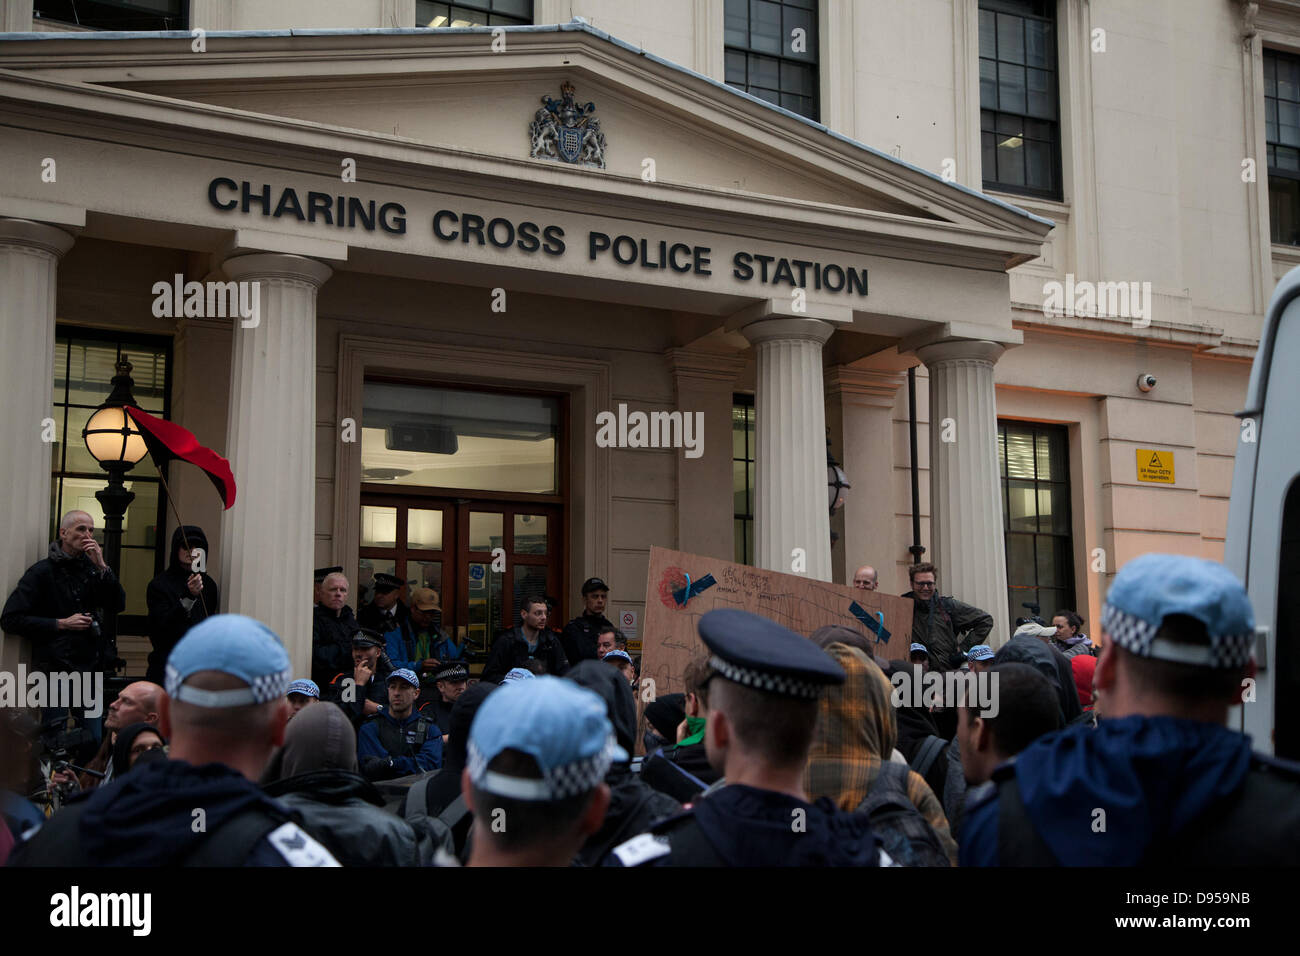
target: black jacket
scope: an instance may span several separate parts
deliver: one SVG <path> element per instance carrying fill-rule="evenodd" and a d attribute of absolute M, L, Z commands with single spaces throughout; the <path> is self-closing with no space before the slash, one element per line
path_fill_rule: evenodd
<path fill-rule="evenodd" d="M 522 634 L 522 624 L 509 631 L 502 632 L 493 643 L 489 658 L 481 677 L 483 681 L 499 682 L 511 668 L 522 666 L 530 657 L 538 659 L 544 663 L 547 673 L 556 676 L 563 676 L 568 669 L 569 662 L 560 641 L 552 631 L 544 629 L 539 633 L 537 646 L 530 655 L 527 639 Z"/>
<path fill-rule="evenodd" d="M 125 593 L 111 569 L 100 570 L 84 555 L 68 557 L 57 542 L 53 542 L 47 558 L 37 562 L 25 572 L 0 613 L 0 630 L 28 638 L 32 641 L 32 670 L 47 672 L 91 671 L 104 669 L 108 665 L 109 643 L 102 626 L 107 614 L 121 612 L 125 607 Z M 57 621 L 77 613 L 94 613 L 100 623 L 99 634 L 94 627 L 83 630 L 59 630 Z"/>
<path fill-rule="evenodd" d="M 913 590 L 901 595 L 914 601 L 911 641 L 925 645 L 933 668 L 940 670 L 951 670 L 962 666 L 965 653 L 972 647 L 986 642 L 994 622 L 992 616 L 985 611 L 949 596 L 936 596 L 928 601 L 919 601 Z M 959 635 L 965 631 L 967 636 L 959 641 Z"/>
<path fill-rule="evenodd" d="M 569 663 L 575 665 L 583 660 L 597 660 L 596 639 L 599 629 L 613 626 L 604 615 L 589 615 L 584 613 L 566 624 L 560 639 Z"/>
<path fill-rule="evenodd" d="M 208 617 L 219 613 L 220 592 L 216 583 L 207 573 L 201 573 L 202 589 L 199 598 L 192 598 L 187 583 L 191 572 L 175 560 L 176 551 L 186 541 L 193 547 L 207 548 L 208 544 L 203 532 L 195 526 L 186 526 L 184 542 L 181 528 L 177 528 L 172 537 L 171 561 L 168 567 L 151 581 L 146 592 L 149 622 L 149 635 L 153 649 L 149 656 L 148 679 L 161 685 L 166 660 L 173 648 L 191 627 Z M 193 604 L 187 609 L 182 601 L 191 599 Z"/>
<path fill-rule="evenodd" d="M 386 708 L 389 702 L 387 684 L 394 668 L 386 654 L 381 654 L 376 664 L 375 670 L 369 681 L 361 687 L 346 682 L 354 678 L 355 668 L 351 666 L 333 676 L 324 684 L 318 684 L 322 691 L 322 700 L 331 701 L 339 706 L 349 717 L 357 731 L 366 719 L 365 702 L 370 701 Z M 349 686 L 352 692 L 348 693 Z"/>
<path fill-rule="evenodd" d="M 393 617 L 389 618 L 375 603 L 364 605 L 357 613 L 357 622 L 362 627 L 369 628 L 386 635 L 393 630 L 399 630 L 406 653 L 401 659 L 409 662 L 414 644 L 414 634 L 409 610 L 403 601 L 398 600 L 393 609 Z"/>
<path fill-rule="evenodd" d="M 311 679 L 323 689 L 339 671 L 352 672 L 351 639 L 360 628 L 350 607 L 345 605 L 338 615 L 318 603 L 313 610 L 313 653 Z"/>
<path fill-rule="evenodd" d="M 1060 652 L 1038 638 L 1026 635 L 1012 638 L 995 653 L 994 664 L 1013 662 L 1026 663 L 1036 668 L 1050 680 L 1057 692 L 1061 707 L 1062 726 L 1073 722 L 1082 712 L 1070 662 Z"/>
<path fill-rule="evenodd" d="M 630 771 L 629 762 L 612 764 L 604 780 L 611 790 L 610 804 L 601 828 L 587 839 L 575 858 L 575 865 L 598 866 L 610 850 L 627 840 L 650 829 L 655 823 L 680 813 L 681 807 L 677 800 L 652 788 Z M 605 702 L 618 744 L 629 754 L 633 753 L 637 718 L 637 708 L 630 687 L 620 671 L 599 661 L 584 661 L 575 665 L 565 676 L 598 694 Z"/>

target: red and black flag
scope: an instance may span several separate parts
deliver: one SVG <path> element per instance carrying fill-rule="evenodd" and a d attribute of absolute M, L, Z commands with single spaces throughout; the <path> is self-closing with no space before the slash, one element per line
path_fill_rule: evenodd
<path fill-rule="evenodd" d="M 177 424 L 154 417 L 133 406 L 127 406 L 124 410 L 140 428 L 142 437 L 156 466 L 161 467 L 164 462 L 179 458 L 197 466 L 205 472 L 212 481 L 222 499 L 225 509 L 229 509 L 235 501 L 236 489 L 234 478 L 228 460 L 201 444 L 191 432 Z"/>

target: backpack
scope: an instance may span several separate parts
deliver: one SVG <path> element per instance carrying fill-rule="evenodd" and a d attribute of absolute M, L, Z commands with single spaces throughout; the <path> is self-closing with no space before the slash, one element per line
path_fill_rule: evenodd
<path fill-rule="evenodd" d="M 906 867 L 950 867 L 951 861 L 936 831 L 912 803 L 907 791 L 909 768 L 885 760 L 857 812 L 866 812 L 873 830 L 881 840 L 884 850 L 898 865 Z"/>

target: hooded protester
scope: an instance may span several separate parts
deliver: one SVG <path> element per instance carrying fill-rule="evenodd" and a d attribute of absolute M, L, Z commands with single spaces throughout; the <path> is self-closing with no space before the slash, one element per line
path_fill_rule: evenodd
<path fill-rule="evenodd" d="M 652 788 L 633 774 L 628 761 L 614 761 L 604 778 L 610 789 L 610 802 L 601 828 L 587 839 L 575 859 L 575 865 L 597 866 L 613 847 L 681 810 L 681 805 L 671 797 Z M 605 703 L 618 745 L 629 755 L 633 752 L 637 720 L 636 705 L 629 685 L 620 672 L 601 661 L 585 660 L 569 669 L 566 678 L 596 693 Z"/>
<path fill-rule="evenodd" d="M 643 734 L 646 754 L 649 755 L 666 746 L 671 746 L 676 736 L 677 729 L 686 718 L 685 707 L 685 693 L 673 693 L 659 696 L 645 707 L 644 715 L 647 725 Z"/>
<path fill-rule="evenodd" d="M 161 750 L 168 743 L 154 724 L 141 722 L 130 725 L 117 732 L 113 747 L 112 762 L 114 779 L 120 778 L 135 765 L 141 755 L 146 751 L 156 749 Z"/>
<path fill-rule="evenodd" d="M 897 736 L 894 708 L 890 701 L 892 687 L 878 666 L 858 649 L 834 642 L 822 649 L 846 672 L 845 684 L 828 687 L 822 697 L 818 722 L 805 776 L 805 789 L 811 799 L 826 795 L 842 810 L 858 810 L 882 772 L 882 755 L 892 754 Z M 957 859 L 957 847 L 938 797 L 918 773 L 906 770 L 906 796 L 933 829 L 953 865 Z"/>
<path fill-rule="evenodd" d="M 496 690 L 499 685 L 481 682 L 470 686 L 459 696 L 452 707 L 441 769 L 421 779 L 412 785 L 398 814 L 416 829 L 445 826 L 451 829 L 455 855 L 463 860 L 466 856 L 467 838 L 473 818 L 462 795 L 461 776 L 467 765 L 469 731 L 478 710 L 489 693 Z"/>
<path fill-rule="evenodd" d="M 208 617 L 219 613 L 220 592 L 216 582 L 205 572 L 193 571 L 195 549 L 202 549 L 204 566 L 210 562 L 208 539 L 200 526 L 178 526 L 172 536 L 168 567 L 151 581 L 146 592 L 150 640 L 153 648 L 148 658 L 147 680 L 159 685 L 163 684 L 166 660 L 175 645 L 191 627 Z"/>
<path fill-rule="evenodd" d="M 1044 640 L 1056 632 L 1050 627 L 1037 625 L 1031 622 L 1019 627 L 1013 637 L 995 653 L 994 665 L 1012 662 L 1027 663 L 1037 668 L 1052 681 L 1058 692 L 1061 704 L 1063 723 L 1069 723 L 1079 716 L 1082 711 L 1070 662 Z"/>
<path fill-rule="evenodd" d="M 272 756 L 262 777 L 263 790 L 299 812 L 308 828 L 319 836 L 344 866 L 417 866 L 426 864 L 432 857 L 436 846 L 429 831 L 416 832 L 407 822 L 383 809 L 384 799 L 376 787 L 358 772 L 356 738 L 348 717 L 335 706 L 316 706 L 301 711 L 287 726 L 283 746 Z M 450 849 L 450 833 L 444 830 L 446 849 Z"/>

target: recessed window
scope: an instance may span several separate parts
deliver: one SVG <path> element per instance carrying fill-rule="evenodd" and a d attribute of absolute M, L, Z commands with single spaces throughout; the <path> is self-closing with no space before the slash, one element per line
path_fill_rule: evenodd
<path fill-rule="evenodd" d="M 814 120 L 818 119 L 818 32 L 816 0 L 725 0 L 725 82 L 762 99 Z"/>
<path fill-rule="evenodd" d="M 1300 57 L 1265 49 L 1263 57 L 1266 121 L 1266 140 L 1271 242 L 1281 244 L 1300 245 Z"/>
<path fill-rule="evenodd" d="M 1068 456 L 1068 433 L 1066 427 L 1002 420 L 998 425 L 998 450 L 1003 500 L 1008 594 L 1010 620 L 1031 615 L 1025 603 L 1038 604 L 1042 618 L 1048 621 L 1057 610 L 1075 608 L 1071 507 Z"/>
<path fill-rule="evenodd" d="M 459 0 L 453 3 L 416 1 L 416 26 L 428 28 L 459 28 L 464 27 L 533 24 L 533 0 Z"/>
<path fill-rule="evenodd" d="M 166 31 L 189 30 L 188 0 L 80 0 L 34 0 L 33 13 L 34 19 L 47 19 L 99 30 L 124 31 Z"/>
<path fill-rule="evenodd" d="M 754 559 L 754 497 L 756 447 L 754 395 L 736 394 L 733 398 L 733 509 L 735 542 L 734 546 L 735 562 L 742 564 L 752 564 Z"/>
<path fill-rule="evenodd" d="M 982 174 L 984 189 L 1061 199 L 1059 96 L 1054 0 L 980 0 L 979 23 Z"/>

